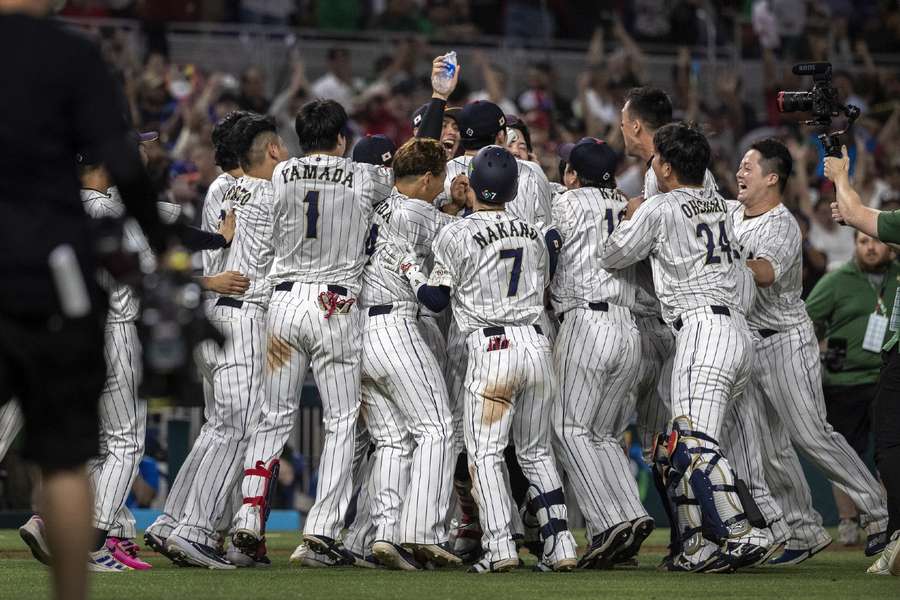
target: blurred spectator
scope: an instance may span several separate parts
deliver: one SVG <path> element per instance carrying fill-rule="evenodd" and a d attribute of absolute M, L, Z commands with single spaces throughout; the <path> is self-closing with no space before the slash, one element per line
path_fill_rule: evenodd
<path fill-rule="evenodd" d="M 289 21 L 296 8 L 296 3 L 292 0 L 240 0 L 240 21 L 247 23 L 278 25 L 286 25 Z"/>
<path fill-rule="evenodd" d="M 327 73 L 313 82 L 311 89 L 312 96 L 316 98 L 331 99 L 339 103 L 349 112 L 352 107 L 353 100 L 360 88 L 360 82 L 352 80 L 352 65 L 349 50 L 336 47 L 328 50 L 327 57 Z"/>
<path fill-rule="evenodd" d="M 266 97 L 265 84 L 265 77 L 261 69 L 257 67 L 250 67 L 245 69 L 241 76 L 239 103 L 241 109 L 248 110 L 262 114 L 267 114 L 270 104 L 270 100 Z"/>
<path fill-rule="evenodd" d="M 478 30 L 471 19 L 470 0 L 428 0 L 427 18 L 429 22 L 429 27 L 433 38 L 451 41 L 464 40 L 478 35 Z"/>
<path fill-rule="evenodd" d="M 508 43 L 519 46 L 531 46 L 545 44 L 553 37 L 555 29 L 555 16 L 547 9 L 547 2 L 540 0 L 509 0 L 506 4 L 506 13 L 504 21 L 506 38 Z"/>
<path fill-rule="evenodd" d="M 482 51 L 477 50 L 472 54 L 473 60 L 473 65 L 479 69 L 484 85 L 484 89 L 473 92 L 468 96 L 468 102 L 473 102 L 481 100 L 487 100 L 496 104 L 507 114 L 514 114 L 518 112 L 516 105 L 507 95 L 508 79 L 506 71 L 498 65 L 490 63 Z"/>
<path fill-rule="evenodd" d="M 374 18 L 371 26 L 375 29 L 421 33 L 429 33 L 431 29 L 430 23 L 422 16 L 420 8 L 414 0 L 388 0 L 384 12 Z"/>
<path fill-rule="evenodd" d="M 855 234 L 854 258 L 820 279 L 806 300 L 807 308 L 824 350 L 824 370 L 823 385 L 828 421 L 848 442 L 863 459 L 870 446 L 871 412 L 881 366 L 881 349 L 888 335 L 887 326 L 900 278 L 900 268 L 890 247 L 858 230 Z M 840 542 L 846 545 L 855 545 L 859 540 L 858 510 L 848 496 L 834 486 L 833 490 L 841 521 L 838 530 Z M 879 322 L 885 325 L 880 336 L 867 340 L 869 329 Z"/>
<path fill-rule="evenodd" d="M 539 62 L 529 66 L 527 73 L 527 87 L 518 95 L 517 104 L 522 113 L 527 113 L 531 111 L 539 111 L 544 113 L 549 117 L 564 120 L 571 115 L 570 101 L 559 94 L 555 81 L 555 75 L 554 70 L 550 64 L 545 62 Z"/>
<path fill-rule="evenodd" d="M 278 128 L 278 133 L 285 142 L 291 156 L 300 156 L 301 152 L 295 131 L 295 118 L 301 106 L 310 98 L 309 94 L 310 86 L 307 79 L 305 65 L 299 58 L 295 57 L 292 68 L 292 75 L 288 86 L 273 100 L 268 113 L 275 117 Z"/>
<path fill-rule="evenodd" d="M 831 200 L 829 196 L 822 195 L 814 206 L 813 217 L 810 224 L 809 240 L 812 246 L 824 253 L 827 257 L 827 271 L 833 271 L 851 258 L 853 254 L 854 244 L 854 230 L 837 224 L 832 217 L 830 208 Z"/>
<path fill-rule="evenodd" d="M 802 246 L 802 290 L 801 297 L 805 299 L 819 280 L 825 274 L 827 266 L 827 258 L 825 254 L 813 246 L 809 240 L 809 234 L 811 222 L 808 216 L 799 210 L 791 210 L 798 223 L 801 232 Z"/>

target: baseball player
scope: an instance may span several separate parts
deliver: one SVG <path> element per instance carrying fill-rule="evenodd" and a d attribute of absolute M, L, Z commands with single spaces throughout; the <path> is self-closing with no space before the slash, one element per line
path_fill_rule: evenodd
<path fill-rule="evenodd" d="M 554 310 L 562 323 L 554 349 L 554 362 L 560 382 L 559 393 L 553 404 L 554 447 L 562 469 L 567 473 L 591 533 L 590 546 L 579 562 L 579 566 L 605 565 L 616 555 L 618 560 L 633 558 L 653 527 L 653 521 L 642 506 L 635 481 L 619 441 L 631 415 L 631 405 L 626 401 L 636 381 L 640 350 L 640 336 L 631 313 L 636 286 L 633 267 L 610 272 L 595 267 L 595 254 L 623 217 L 627 200 L 615 187 L 616 153 L 602 141 L 588 138 L 561 150 L 567 165 L 564 179 L 569 190 L 553 203 L 553 220 L 563 241 L 558 264 L 550 289 Z"/>
<path fill-rule="evenodd" d="M 432 205 L 435 197 L 443 190 L 446 161 L 441 143 L 431 139 L 412 139 L 399 149 L 393 162 L 396 190 L 376 211 L 384 221 L 372 256 L 364 271 L 360 302 L 365 314 L 362 368 L 362 405 L 375 450 L 369 489 L 377 535 L 371 550 L 380 563 L 392 568 L 416 570 L 426 563 L 461 564 L 460 559 L 449 550 L 444 522 L 448 511 L 454 457 L 451 447 L 451 418 L 447 394 L 439 364 L 429 348 L 418 325 L 418 303 L 404 276 L 395 268 L 384 267 L 382 254 L 411 251 L 419 263 L 430 257 L 432 243 L 439 228 L 449 219 Z"/>
<path fill-rule="evenodd" d="M 672 432 L 665 447 L 654 448 L 656 460 L 666 461 L 665 482 L 673 508 L 678 535 L 677 554 L 668 567 L 672 570 L 731 570 L 756 563 L 766 552 L 771 542 L 763 531 L 751 525 L 744 511 L 732 471 L 719 449 L 718 438 L 728 404 L 741 392 L 749 376 L 752 342 L 743 314 L 746 302 L 741 299 L 742 262 L 735 260 L 730 241 L 734 236 L 724 199 L 702 186 L 710 155 L 709 145 L 701 133 L 683 124 L 668 124 L 656 130 L 652 166 L 662 193 L 642 202 L 632 201 L 624 220 L 607 239 L 600 253 L 600 265 L 607 269 L 621 269 L 649 256 L 664 319 L 676 331 L 672 379 Z"/>
<path fill-rule="evenodd" d="M 237 137 L 234 130 L 237 123 L 250 112 L 233 111 L 215 125 L 212 134 L 217 164 L 223 171 L 210 185 L 205 198 L 202 213 L 202 230 L 209 232 L 215 231 L 226 213 L 224 209 L 224 198 L 237 179 L 243 175 L 236 148 Z M 145 531 L 144 540 L 148 546 L 177 563 L 184 564 L 182 560 L 167 550 L 166 541 L 184 512 L 192 485 L 198 474 L 201 461 L 212 441 L 209 430 L 202 430 L 171 485 L 162 514 Z M 208 317 L 213 312 L 220 295 L 234 295 L 246 292 L 250 283 L 249 278 L 238 272 L 227 272 L 223 270 L 227 249 L 205 250 L 202 255 L 203 275 L 200 280 L 206 291 L 204 301 Z M 204 397 L 206 408 L 206 416 L 210 415 L 215 402 L 213 383 L 204 377 Z"/>
<path fill-rule="evenodd" d="M 229 553 L 234 562 L 220 556 L 216 550 L 216 524 L 224 513 L 231 496 L 230 492 L 239 481 L 248 437 L 258 421 L 263 388 L 266 311 L 271 293 L 271 287 L 266 277 L 272 265 L 273 253 L 273 189 L 271 181 L 275 166 L 287 159 L 287 148 L 279 136 L 274 117 L 246 116 L 237 123 L 235 134 L 240 141 L 236 146 L 243 174 L 229 190 L 222 203 L 235 210 L 237 224 L 234 238 L 225 258 L 225 270 L 241 272 L 250 279 L 250 286 L 244 293 L 233 297 L 219 297 L 209 319 L 227 340 L 221 348 L 211 344 L 202 347 L 199 367 L 212 382 L 214 403 L 204 427 L 208 442 L 187 496 L 184 509 L 166 542 L 167 550 L 186 562 L 214 569 L 223 569 L 268 563 L 264 543 L 245 551 L 243 556 L 236 551 Z"/>
<path fill-rule="evenodd" d="M 531 507 L 540 522 L 543 551 L 537 570 L 569 571 L 576 566 L 574 536 L 567 530 L 563 486 L 550 452 L 550 427 L 546 418 L 555 386 L 550 343 L 538 325 L 543 309 L 543 291 L 553 273 L 542 231 L 506 211 L 504 205 L 515 200 L 521 167 L 505 148 L 488 145 L 471 158 L 468 165 L 470 200 L 475 213 L 442 229 L 433 243 L 435 266 L 428 280 L 412 262 L 405 263 L 403 269 L 421 302 L 433 310 L 442 310 L 452 301 L 454 318 L 465 338 L 469 355 L 463 424 L 474 496 L 479 505 L 484 554 L 468 571 L 478 573 L 508 571 L 518 566 L 517 550 L 510 529 L 512 510 L 504 469 L 503 453 L 508 441 L 513 441 L 522 469 L 530 484 L 528 491 Z"/>
<path fill-rule="evenodd" d="M 337 540 L 352 493 L 353 442 L 360 401 L 361 316 L 357 302 L 361 274 L 366 261 L 364 245 L 373 206 L 388 196 L 393 185 L 391 171 L 345 159 L 347 114 L 340 104 L 329 100 L 315 100 L 303 106 L 294 124 L 305 155 L 282 163 L 274 170 L 274 261 L 269 278 L 274 286 L 267 320 L 267 356 L 263 418 L 250 440 L 245 459 L 245 474 L 242 485 L 244 502 L 234 520 L 233 544 L 250 552 L 262 541 L 270 485 L 274 485 L 279 455 L 292 428 L 303 380 L 310 365 L 322 400 L 325 437 L 320 464 L 316 500 L 304 525 L 303 540 L 310 549 L 351 565 L 355 561 Z"/>
<path fill-rule="evenodd" d="M 467 104 L 457 116 L 461 131 L 464 154 L 448 162 L 444 193 L 438 197 L 437 203 L 449 202 L 455 180 L 461 175 L 465 175 L 469 165 L 479 150 L 491 144 L 506 146 L 506 117 L 497 105 L 485 100 Z M 531 163 L 516 160 L 519 170 L 517 194 L 505 210 L 541 230 L 549 223 L 551 216 L 550 200 L 551 192 L 545 175 Z M 447 332 L 447 357 L 445 373 L 454 421 L 454 449 L 458 454 L 464 451 L 462 419 L 464 389 L 468 355 L 466 338 L 451 320 Z M 465 558 L 476 558 L 479 551 L 481 534 L 478 523 L 477 508 L 469 492 L 471 485 L 464 455 L 459 455 L 454 481 L 462 513 L 454 544 L 454 551 Z M 545 313 L 541 319 L 542 328 L 550 336 L 556 331 Z"/>
<path fill-rule="evenodd" d="M 461 108 L 457 107 L 447 107 L 443 109 L 442 127 L 438 139 L 444 149 L 446 160 L 449 161 L 456 157 L 459 151 L 460 145 L 460 131 L 458 122 L 458 118 Z M 423 119 L 431 103 L 427 103 L 417 109 L 413 114 L 412 124 L 414 137 L 429 137 L 420 132 L 420 129 L 423 124 Z M 445 104 L 447 98 L 443 98 Z M 458 70 L 456 76 L 458 79 Z"/>
<path fill-rule="evenodd" d="M 737 241 L 746 257 L 759 289 L 757 300 L 747 319 L 755 339 L 756 352 L 749 390 L 763 413 L 766 426 L 759 429 L 765 479 L 776 501 L 782 506 L 791 536 L 782 555 L 772 560 L 771 564 L 781 565 L 798 564 L 824 549 L 833 541 L 823 527 L 821 516 L 813 509 L 809 490 L 794 447 L 799 448 L 837 486 L 851 497 L 859 509 L 861 524 L 869 534 L 865 552 L 868 557 L 880 552 L 886 544 L 887 513 L 883 489 L 847 442 L 826 421 L 817 341 L 801 295 L 802 282 L 801 237 L 796 221 L 781 201 L 792 167 L 792 158 L 783 143 L 770 139 L 754 143 L 743 158 L 737 173 L 738 201 L 731 206 Z"/>

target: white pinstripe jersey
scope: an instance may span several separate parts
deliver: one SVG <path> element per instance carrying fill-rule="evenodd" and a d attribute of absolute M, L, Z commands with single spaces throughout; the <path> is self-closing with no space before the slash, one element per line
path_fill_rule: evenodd
<path fill-rule="evenodd" d="M 552 193 L 549 182 L 538 165 L 517 159 L 518 167 L 518 191 L 515 199 L 506 204 L 506 211 L 518 218 L 542 230 L 550 225 Z M 461 174 L 467 175 L 468 166 L 475 156 L 464 155 L 455 158 L 447 163 L 444 192 L 435 199 L 436 206 L 441 206 L 447 202 L 450 196 L 450 186 L 454 178 Z"/>
<path fill-rule="evenodd" d="M 267 277 L 271 269 L 274 255 L 273 224 L 273 187 L 271 181 L 245 175 L 236 180 L 223 199 L 223 209 L 227 211 L 234 208 L 236 220 L 235 234 L 224 260 L 223 271 L 239 271 L 251 281 L 248 291 L 234 298 L 267 307 L 271 294 L 271 283 Z"/>
<path fill-rule="evenodd" d="M 182 213 L 182 206 L 176 203 L 161 201 L 157 201 L 157 212 L 160 219 L 164 224 L 172 224 L 176 222 Z M 114 186 L 108 189 L 107 193 L 112 200 L 120 204 L 123 204 L 118 188 Z"/>
<path fill-rule="evenodd" d="M 344 285 L 355 293 L 359 291 L 361 274 L 366 261 L 364 247 L 374 206 L 389 195 L 393 186 L 393 174 L 390 169 L 354 162 L 347 158 L 313 154 L 302 158 L 293 158 L 278 165 L 273 174 L 275 197 L 274 227 L 275 257 L 271 275 L 273 282 L 295 281 Z"/>
<path fill-rule="evenodd" d="M 735 245 L 736 239 L 726 202 L 717 192 L 700 188 L 680 188 L 670 192 L 656 195 L 641 204 L 630 220 L 623 221 L 608 238 L 600 253 L 601 266 L 613 269 L 625 267 L 648 256 L 652 262 L 654 287 L 660 300 L 662 317 L 671 325 L 682 312 L 703 306 L 722 305 L 746 313 L 751 301 L 741 295 L 753 290 L 746 280 L 748 271 Z"/>
<path fill-rule="evenodd" d="M 497 211 L 480 211 L 458 220 L 441 229 L 433 245 L 435 265 L 428 283 L 435 285 L 445 285 L 451 288 L 453 315 L 461 332 L 466 335 L 479 328 L 494 326 L 525 326 L 537 323 L 543 311 L 543 294 L 548 277 L 547 252 L 543 235 L 537 228 L 501 210 Z"/>
<path fill-rule="evenodd" d="M 550 287 L 554 310 L 559 314 L 576 307 L 584 307 L 588 302 L 603 301 L 629 308 L 634 304 L 636 284 L 634 266 L 611 272 L 597 266 L 596 256 L 600 248 L 624 215 L 627 199 L 619 190 L 590 187 L 571 190 L 556 198 L 552 207 L 553 221 L 562 238 L 562 245 L 555 274 Z"/>
<path fill-rule="evenodd" d="M 235 184 L 236 178 L 224 171 L 212 183 L 208 189 L 203 204 L 201 222 L 201 229 L 208 232 L 218 232 L 220 221 L 224 218 L 223 203 L 224 198 L 229 189 Z M 226 248 L 202 251 L 203 275 L 210 276 L 222 272 L 227 252 Z M 214 292 L 210 292 L 214 296 L 218 296 Z"/>
<path fill-rule="evenodd" d="M 648 265 L 639 265 L 636 270 L 638 285 L 635 302 L 633 309 L 635 316 L 642 317 L 657 317 L 661 316 L 659 301 L 653 288 L 652 277 L 652 272 Z M 660 193 L 656 176 L 652 168 L 648 166 L 646 170 L 643 182 L 643 198 L 647 199 Z M 704 178 L 704 189 L 717 191 L 718 187 L 714 177 L 710 171 L 706 170 Z"/>
<path fill-rule="evenodd" d="M 782 203 L 760 216 L 745 218 L 743 205 L 737 201 L 728 201 L 737 238 L 736 242 L 744 259 L 765 259 L 772 265 L 776 280 L 771 286 L 757 289 L 756 300 L 747 316 L 748 324 L 754 329 L 768 329 L 782 331 L 805 322 L 809 319 L 802 296 L 802 242 L 800 230 L 795 218 Z"/>
<path fill-rule="evenodd" d="M 390 245 L 402 254 L 413 252 L 419 260 L 419 264 L 423 265 L 431 255 L 432 244 L 441 228 L 455 219 L 438 210 L 430 203 L 407 197 L 395 189 L 388 199 L 376 206 L 372 221 L 377 230 L 374 251 L 363 272 L 363 285 L 359 301 L 364 307 L 401 302 L 419 303 L 405 276 L 392 270 L 385 268 L 377 258 L 378 253 Z"/>
<path fill-rule="evenodd" d="M 118 323 L 135 321 L 139 314 L 139 301 L 132 289 L 128 286 L 117 282 L 107 273 L 100 273 L 100 285 L 109 292 L 109 308 L 107 318 L 107 323 Z M 113 196 L 95 190 L 81 189 L 81 197 L 85 211 L 92 218 L 112 217 L 121 218 L 125 213 L 125 205 Z M 134 220 L 128 219 L 123 226 L 124 246 L 127 250 L 139 253 L 142 264 L 146 263 L 153 264 L 155 259 L 143 232 Z"/>

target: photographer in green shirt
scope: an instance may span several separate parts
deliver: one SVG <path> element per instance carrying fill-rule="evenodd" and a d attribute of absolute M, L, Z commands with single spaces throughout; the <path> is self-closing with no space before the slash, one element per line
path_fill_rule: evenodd
<path fill-rule="evenodd" d="M 806 300 L 807 311 L 816 328 L 816 333 L 822 345 L 824 370 L 823 387 L 828 422 L 840 433 L 860 456 L 864 457 L 868 450 L 871 427 L 871 411 L 882 361 L 880 353 L 887 336 L 887 324 L 900 280 L 900 265 L 894 259 L 894 252 L 890 247 L 860 231 L 855 231 L 854 258 L 826 275 L 817 283 Z M 837 487 L 832 487 L 840 518 L 839 541 L 845 545 L 855 545 L 859 540 L 858 511 L 852 500 Z"/>
<path fill-rule="evenodd" d="M 900 575 L 900 356 L 898 352 L 898 331 L 900 323 L 900 295 L 896 295 L 888 326 L 891 333 L 883 352 L 883 362 L 873 407 L 873 419 L 875 438 L 876 463 L 887 494 L 889 517 L 888 531 L 893 533 L 891 541 L 878 559 L 869 569 L 869 573 Z M 844 146 L 840 158 L 830 157 L 825 158 L 825 175 L 834 182 L 836 191 L 836 202 L 832 204 L 833 215 L 835 219 L 887 244 L 900 245 L 900 211 L 879 211 L 863 205 L 858 194 L 852 187 L 849 180 L 849 163 L 847 150 Z"/>

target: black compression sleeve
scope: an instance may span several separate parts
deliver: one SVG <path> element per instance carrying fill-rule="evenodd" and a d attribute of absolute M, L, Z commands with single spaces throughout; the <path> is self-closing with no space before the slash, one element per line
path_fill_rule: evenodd
<path fill-rule="evenodd" d="M 428 138 L 440 140 L 443 124 L 443 116 L 446 105 L 446 101 L 438 98 L 432 98 L 429 102 L 428 106 L 423 116 L 421 124 L 419 126 L 417 138 Z"/>

